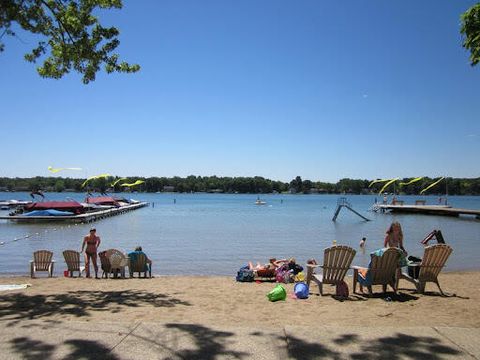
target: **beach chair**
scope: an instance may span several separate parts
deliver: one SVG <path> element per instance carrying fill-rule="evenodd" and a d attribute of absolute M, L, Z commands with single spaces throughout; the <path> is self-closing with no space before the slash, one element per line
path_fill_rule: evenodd
<path fill-rule="evenodd" d="M 34 251 L 33 255 L 34 259 L 30 261 L 30 267 L 31 277 L 34 278 L 37 271 L 44 271 L 48 272 L 50 278 L 53 276 L 54 266 L 55 261 L 52 260 L 53 252 L 45 250 Z"/>
<path fill-rule="evenodd" d="M 64 258 L 70 277 L 73 277 L 73 272 L 78 271 L 79 273 L 79 277 L 81 277 L 82 273 L 85 269 L 85 267 L 80 265 L 80 254 L 78 251 L 72 250 L 64 250 L 63 253 Z"/>
<path fill-rule="evenodd" d="M 421 263 L 417 265 L 419 267 L 418 278 L 412 277 L 405 273 L 401 274 L 400 278 L 408 281 L 414 284 L 418 293 L 424 293 L 426 282 L 434 282 L 437 286 L 441 294 L 444 295 L 438 281 L 438 276 L 453 250 L 449 245 L 443 244 L 435 244 L 425 248 L 424 253 Z"/>
<path fill-rule="evenodd" d="M 350 267 L 356 252 L 352 247 L 338 245 L 324 249 L 324 262 L 323 266 L 307 264 L 307 273 L 306 282 L 309 287 L 312 280 L 318 285 L 320 294 L 323 295 L 323 284 L 337 285 L 343 281 Z M 322 274 L 315 274 L 315 268 L 320 267 L 322 268 Z"/>
<path fill-rule="evenodd" d="M 141 253 L 130 253 L 129 256 L 129 265 L 128 263 L 129 269 L 130 277 L 134 277 L 134 273 L 136 272 L 138 273 L 138 277 L 140 277 L 142 272 L 144 275 L 144 277 L 147 277 L 147 271 L 149 274 L 150 279 L 151 277 L 151 264 L 147 263 L 147 257 L 145 254 Z"/>
<path fill-rule="evenodd" d="M 103 252 L 99 252 L 98 255 L 100 259 L 102 272 L 102 277 L 108 278 L 111 271 L 111 267 L 109 258 L 106 255 L 107 252 L 105 251 L 101 251 Z"/>
<path fill-rule="evenodd" d="M 355 294 L 359 273 L 361 273 L 366 280 L 365 280 L 370 296 L 372 293 L 372 285 L 382 285 L 384 294 L 386 293 L 387 285 L 391 286 L 395 294 L 397 290 L 397 277 L 399 274 L 399 270 L 400 250 L 396 248 L 388 248 L 380 256 L 372 252 L 369 268 L 365 268 L 357 266 L 352 267 L 354 271 L 353 278 L 353 291 Z M 362 284 L 360 284 L 360 285 L 362 289 Z"/>
<path fill-rule="evenodd" d="M 118 275 L 119 272 L 121 276 L 121 277 L 125 279 L 125 268 L 128 264 L 128 260 L 126 256 L 120 251 L 116 249 L 110 249 L 106 251 L 106 256 L 109 260 L 110 266 L 110 272 L 114 274 L 115 279 Z"/>

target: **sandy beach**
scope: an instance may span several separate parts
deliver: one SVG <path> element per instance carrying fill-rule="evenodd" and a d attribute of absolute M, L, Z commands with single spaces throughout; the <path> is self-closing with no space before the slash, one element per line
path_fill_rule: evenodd
<path fill-rule="evenodd" d="M 274 303 L 267 301 L 266 294 L 274 287 L 275 283 L 238 283 L 231 277 L 211 277 L 157 276 L 151 279 L 117 279 L 55 278 L 1 277 L 1 284 L 17 284 L 28 283 L 33 286 L 23 290 L 0 292 L 0 320 L 10 322 L 16 322 L 24 320 L 137 322 L 141 321 L 195 323 L 207 326 L 259 326 L 265 328 L 273 328 L 292 325 L 305 326 L 331 325 L 342 326 L 443 326 L 480 327 L 480 281 L 479 272 L 466 272 L 444 273 L 439 277 L 442 288 L 450 297 L 441 297 L 434 284 L 428 284 L 425 295 L 416 294 L 412 285 L 405 281 L 400 281 L 400 290 L 397 296 L 387 295 L 392 299 L 385 299 L 379 287 L 374 287 L 375 295 L 371 298 L 360 295 L 352 294 L 351 277 L 347 279 L 350 290 L 350 298 L 344 302 L 334 298 L 334 287 L 326 286 L 324 297 L 318 296 L 318 288 L 312 286 L 312 295 L 306 300 L 294 299 L 293 284 L 286 284 L 287 300 Z"/>

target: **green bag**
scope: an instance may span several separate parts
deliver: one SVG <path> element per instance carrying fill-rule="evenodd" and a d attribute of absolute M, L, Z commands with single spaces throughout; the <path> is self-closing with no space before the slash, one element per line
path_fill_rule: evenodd
<path fill-rule="evenodd" d="M 275 288 L 270 291 L 267 295 L 268 299 L 273 302 L 275 301 L 284 300 L 286 299 L 286 289 L 281 285 L 279 284 L 275 286 Z"/>

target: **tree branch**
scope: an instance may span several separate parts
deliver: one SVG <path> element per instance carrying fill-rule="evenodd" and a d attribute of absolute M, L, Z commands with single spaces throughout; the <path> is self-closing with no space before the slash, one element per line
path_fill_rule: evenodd
<path fill-rule="evenodd" d="M 48 8 L 57 22 L 59 26 L 59 28 L 61 27 L 69 37 L 72 44 L 75 44 L 75 41 L 71 35 L 67 28 L 59 18 L 55 12 L 46 1 L 42 0 L 41 1 L 41 2 L 44 6 Z M 61 33 L 62 39 L 65 44 L 65 39 L 62 31 Z"/>

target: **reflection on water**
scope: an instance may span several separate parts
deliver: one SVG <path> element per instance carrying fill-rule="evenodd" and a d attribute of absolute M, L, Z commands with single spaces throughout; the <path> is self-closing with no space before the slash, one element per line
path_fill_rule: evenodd
<path fill-rule="evenodd" d="M 469 217 L 457 218 L 417 215 L 401 215 L 379 214 L 368 211 L 374 201 L 374 196 L 347 196 L 354 209 L 373 220 L 367 223 L 343 208 L 336 222 L 332 221 L 338 195 L 264 195 L 260 197 L 267 205 L 255 205 L 256 195 L 194 194 L 135 194 L 126 196 L 150 202 L 152 206 L 96 222 L 97 233 L 102 239 L 101 249 L 114 248 L 124 251 L 129 251 L 139 244 L 152 259 L 155 274 L 200 274 L 233 275 L 242 264 L 250 260 L 263 262 L 272 257 L 295 257 L 299 263 L 304 264 L 308 258 L 313 257 L 322 262 L 324 248 L 330 246 L 335 239 L 338 244 L 346 244 L 358 250 L 353 264 L 367 266 L 370 252 L 382 246 L 385 230 L 394 219 L 402 224 L 405 246 L 411 255 L 422 255 L 420 240 L 433 229 L 441 229 L 446 241 L 455 249 L 447 264 L 447 270 L 478 269 L 480 234 L 480 221 Z M 33 251 L 40 249 L 54 250 L 57 275 L 65 268 L 61 252 L 66 249 L 80 250 L 83 236 L 88 234 L 89 224 L 18 224 L 0 220 L 0 241 L 5 242 L 0 248 L 1 257 L 0 274 L 27 274 Z M 452 206 L 480 209 L 480 197 L 449 197 Z M 46 194 L 49 200 L 70 198 L 82 200 L 82 193 Z M 0 193 L 0 199 L 28 199 L 27 193 Z M 358 245 L 363 236 L 367 238 L 364 251 Z M 400 197 L 407 203 L 413 203 L 416 197 Z M 437 197 L 426 197 L 428 203 L 436 203 Z"/>

